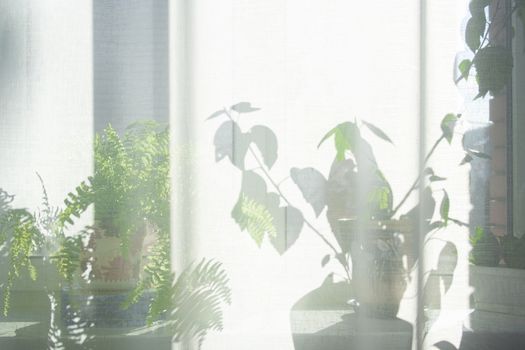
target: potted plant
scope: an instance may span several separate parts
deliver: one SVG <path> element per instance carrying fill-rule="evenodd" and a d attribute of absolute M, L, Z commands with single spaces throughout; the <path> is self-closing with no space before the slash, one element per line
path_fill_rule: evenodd
<path fill-rule="evenodd" d="M 195 338 L 200 345 L 209 330 L 221 330 L 223 305 L 231 302 L 231 294 L 226 274 L 220 263 L 205 259 L 188 267 L 175 277 L 170 265 L 169 197 L 170 189 L 169 178 L 168 129 L 153 122 L 143 122 L 132 125 L 121 138 L 110 126 L 95 139 L 95 174 L 67 195 L 64 209 L 51 207 L 44 187 L 43 206 L 34 215 L 23 209 L 10 208 L 13 197 L 0 191 L 0 244 L 10 262 L 4 289 L 4 314 L 8 312 L 11 289 L 17 277 L 22 276 L 25 284 L 51 292 L 47 312 L 54 312 L 48 329 L 54 341 L 70 343 L 76 337 L 97 342 L 97 329 L 110 327 L 117 333 L 133 327 L 156 324 L 156 333 L 161 328 L 167 339 Z M 35 254 L 44 255 L 47 266 L 54 267 L 56 277 L 53 281 L 61 281 L 52 289 L 47 288 L 48 283 L 42 284 L 41 275 L 33 263 Z M 66 234 L 76 217 L 80 217 L 93 203 L 95 207 L 95 224 L 73 234 Z M 23 278 L 22 269 L 28 270 L 31 278 Z M 149 246 L 143 246 L 144 240 L 150 238 Z M 28 315 L 36 318 L 33 311 Z"/>
<path fill-rule="evenodd" d="M 62 285 L 73 279 L 71 267 L 75 265 L 75 257 L 79 252 L 72 243 L 75 239 L 65 237 L 63 230 L 58 224 L 59 208 L 51 206 L 43 180 L 37 172 L 42 188 L 42 202 L 40 207 L 33 213 L 24 208 L 13 208 L 12 203 L 15 195 L 10 195 L 0 188 L 0 242 L 3 258 L 7 260 L 3 264 L 2 288 L 3 294 L 3 315 L 7 317 L 10 307 L 11 290 L 14 286 L 18 290 L 43 291 L 50 293 L 59 290 Z"/>
<path fill-rule="evenodd" d="M 90 268 L 90 283 L 95 289 L 128 288 L 138 282 L 141 268 L 141 258 L 144 253 L 143 244 L 146 236 L 166 236 L 169 231 L 169 174 L 168 129 L 153 122 L 141 122 L 129 126 L 122 137 L 109 125 L 102 133 L 96 135 L 94 146 L 95 171 L 93 175 L 79 185 L 74 192 L 69 193 L 65 202 L 66 206 L 60 216 L 60 222 L 65 226 L 72 224 L 75 217 L 79 217 L 90 206 L 94 205 L 94 224 L 90 229 L 92 234 L 86 252 L 82 257 L 83 269 Z"/>
<path fill-rule="evenodd" d="M 522 300 L 522 296 L 525 291 L 524 285 L 525 275 L 525 239 L 512 236 L 497 237 L 481 228 L 477 228 L 476 233 L 471 239 L 472 248 L 471 255 L 470 279 L 473 289 L 473 307 L 478 311 L 495 312 L 521 316 L 525 315 L 525 306 Z M 476 322 L 475 314 L 472 322 Z"/>
<path fill-rule="evenodd" d="M 221 304 L 230 302 L 230 291 L 225 273 L 219 262 L 203 260 L 198 264 L 189 266 L 176 279 L 170 269 L 170 187 L 169 164 L 169 128 L 152 121 L 131 124 L 121 136 L 109 125 L 103 132 L 95 137 L 95 170 L 93 176 L 78 186 L 74 192 L 69 193 L 59 219 L 63 225 L 70 224 L 90 206 L 94 205 L 94 226 L 87 228 L 91 238 L 81 252 L 81 271 L 90 271 L 80 291 L 80 296 L 75 293 L 69 297 L 76 299 L 94 298 L 102 303 L 99 309 L 114 308 L 118 319 L 108 318 L 107 312 L 91 315 L 96 322 L 109 326 L 123 322 L 128 326 L 130 320 L 149 325 L 160 319 L 164 319 L 164 327 L 170 328 L 170 333 L 179 338 L 189 334 L 195 335 L 201 342 L 208 329 L 220 329 L 222 325 Z M 137 319 L 124 310 L 137 305 L 144 304 Z M 191 305 L 194 313 L 188 314 Z"/>
<path fill-rule="evenodd" d="M 394 207 L 394 192 L 376 160 L 371 144 L 365 138 L 361 130 L 365 129 L 386 142 L 393 143 L 384 131 L 369 122 L 356 120 L 344 122 L 331 129 L 321 140 L 318 147 L 322 146 L 327 140 L 333 138 L 335 146 L 335 156 L 327 177 L 320 171 L 311 167 L 290 169 L 290 176 L 318 218 L 326 207 L 326 215 L 334 239 L 329 239 L 327 234 L 317 229 L 288 198 L 271 174 L 271 169 L 277 159 L 277 138 L 271 129 L 263 125 L 256 125 L 245 131 L 240 127 L 243 114 L 258 111 L 249 102 L 240 102 L 230 107 L 218 110 L 207 119 L 225 118 L 217 129 L 214 139 L 216 162 L 228 157 L 232 165 L 242 171 L 242 182 L 239 197 L 232 211 L 232 217 L 243 231 L 247 232 L 260 246 L 265 238 L 282 254 L 295 243 L 304 225 L 308 227 L 326 246 L 330 252 L 320 261 L 323 267 L 332 259 L 337 260 L 346 279 L 339 282 L 333 281 L 333 271 L 320 288 L 299 301 L 297 306 L 319 308 L 336 302 L 341 309 L 354 309 L 365 316 L 385 318 L 395 318 L 409 278 L 409 272 L 418 258 L 413 249 L 414 236 L 446 227 L 450 223 L 463 224 L 449 216 L 450 200 L 446 190 L 432 191 L 431 186 L 437 187 L 446 179 L 436 174 L 427 163 L 442 142 L 452 143 L 454 128 L 461 115 L 447 114 L 441 122 L 441 135 L 434 143 L 424 160 L 425 166 L 405 195 Z M 427 183 L 423 195 L 427 211 L 420 220 L 418 207 L 405 209 L 404 204 L 422 182 Z M 488 158 L 484 153 L 467 148 L 462 164 L 469 162 L 475 157 Z M 244 165 L 246 157 L 250 157 L 260 166 L 254 170 L 247 170 Z M 423 233 L 415 228 L 421 219 L 425 223 Z M 441 193 L 441 203 L 437 207 L 434 193 Z M 430 222 L 435 210 L 439 210 L 439 220 Z M 408 256 L 407 263 L 403 263 L 403 256 Z"/>

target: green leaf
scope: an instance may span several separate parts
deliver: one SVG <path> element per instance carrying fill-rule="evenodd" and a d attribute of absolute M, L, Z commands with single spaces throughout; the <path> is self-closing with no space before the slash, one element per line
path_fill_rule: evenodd
<path fill-rule="evenodd" d="M 471 162 L 473 159 L 471 155 L 467 154 L 465 156 L 460 163 L 460 166 Z"/>
<path fill-rule="evenodd" d="M 330 254 L 328 254 L 324 256 L 321 262 L 321 266 L 323 267 L 329 262 L 331 257 Z"/>
<path fill-rule="evenodd" d="M 243 133 L 237 123 L 230 121 L 226 121 L 220 125 L 216 132 L 214 137 L 215 153 L 215 160 L 218 162 L 227 157 L 233 165 L 240 169 L 244 169 L 244 163 L 249 144 L 248 135 Z"/>
<path fill-rule="evenodd" d="M 486 22 L 484 14 L 478 15 L 470 18 L 467 23 L 466 28 L 465 36 L 465 40 L 468 46 L 472 52 L 476 52 L 479 48 L 481 43 L 481 39 L 485 33 Z"/>
<path fill-rule="evenodd" d="M 294 182 L 299 188 L 304 198 L 312 207 L 317 218 L 319 216 L 326 205 L 326 201 L 327 181 L 323 175 L 317 170 L 311 167 L 301 169 L 297 168 L 291 168 L 290 173 L 291 177 Z"/>
<path fill-rule="evenodd" d="M 231 214 L 233 219 L 237 222 L 242 231 L 246 230 L 259 247 L 260 246 L 265 236 L 275 237 L 277 233 L 274 223 L 274 218 L 266 207 L 261 203 L 256 202 L 255 200 L 250 198 L 243 193 L 241 193 L 238 201 Z"/>
<path fill-rule="evenodd" d="M 231 106 L 230 108 L 235 111 L 239 113 L 247 113 L 254 112 L 260 110 L 260 108 L 253 107 L 250 102 L 240 102 L 236 104 Z"/>
<path fill-rule="evenodd" d="M 319 148 L 323 142 L 327 140 L 329 138 L 336 133 L 338 126 L 335 127 L 326 133 L 324 137 L 322 138 L 317 147 Z"/>
<path fill-rule="evenodd" d="M 265 126 L 261 125 L 256 125 L 251 128 L 250 132 L 247 136 L 249 140 L 255 144 L 261 153 L 265 164 L 270 170 L 277 160 L 278 154 L 278 142 L 276 136 L 271 129 Z"/>
<path fill-rule="evenodd" d="M 353 122 L 344 122 L 339 124 L 335 127 L 326 133 L 325 135 L 319 143 L 318 147 L 325 141 L 333 135 L 337 136 L 338 135 L 344 139 L 346 143 L 349 150 L 353 150 L 354 147 L 357 141 L 357 137 L 359 132 L 357 125 Z"/>
<path fill-rule="evenodd" d="M 481 240 L 484 236 L 484 230 L 482 227 L 478 226 L 475 229 L 474 235 L 470 237 L 470 242 L 473 246 L 474 245 Z"/>
<path fill-rule="evenodd" d="M 441 124 L 441 128 L 443 135 L 450 145 L 451 141 L 452 142 L 454 131 L 455 126 L 459 118 L 456 114 L 449 113 L 443 118 Z"/>
<path fill-rule="evenodd" d="M 390 143 L 393 144 L 393 142 L 386 133 L 376 126 L 368 122 L 364 121 L 361 122 L 372 132 L 377 136 L 385 141 Z"/>
<path fill-rule="evenodd" d="M 430 167 L 426 167 L 423 171 L 423 175 L 434 175 L 434 170 Z"/>
<path fill-rule="evenodd" d="M 381 187 L 374 188 L 371 192 L 369 196 L 369 202 L 372 203 L 377 203 L 377 208 L 380 210 L 386 210 L 390 209 L 390 204 L 391 192 L 389 187 L 385 186 L 381 186 Z"/>
<path fill-rule="evenodd" d="M 470 73 L 470 70 L 472 66 L 472 61 L 468 59 L 465 59 L 461 61 L 458 67 L 461 74 L 461 77 L 467 81 Z"/>
<path fill-rule="evenodd" d="M 449 217 L 450 201 L 448 194 L 445 189 L 444 191 L 443 189 L 444 194 L 440 207 L 440 213 L 441 217 L 445 224 L 446 225 L 447 225 Z"/>
<path fill-rule="evenodd" d="M 335 143 L 336 153 L 336 160 L 341 161 L 345 159 L 345 153 L 348 148 L 349 150 L 349 146 L 343 134 L 340 130 L 337 130 L 335 134 L 335 140 L 334 138 Z"/>
<path fill-rule="evenodd" d="M 490 4 L 490 0 L 471 0 L 469 4 L 469 10 L 473 17 L 474 16 L 479 16 L 483 14 L 484 15 L 485 8 L 489 6 Z"/>
<path fill-rule="evenodd" d="M 446 180 L 446 178 L 435 175 L 433 175 L 429 177 L 429 181 L 432 182 L 442 181 Z"/>
<path fill-rule="evenodd" d="M 513 66 L 513 58 L 511 49 L 509 48 L 498 46 L 489 46 L 481 49 L 477 52 L 473 60 L 473 63 L 476 69 L 479 92 L 478 97 L 484 97 L 489 91 L 493 96 L 500 92 L 511 79 Z"/>
<path fill-rule="evenodd" d="M 221 110 L 219 110 L 210 115 L 207 119 L 208 120 L 216 118 L 224 114 L 226 114 L 225 110 L 223 109 Z"/>

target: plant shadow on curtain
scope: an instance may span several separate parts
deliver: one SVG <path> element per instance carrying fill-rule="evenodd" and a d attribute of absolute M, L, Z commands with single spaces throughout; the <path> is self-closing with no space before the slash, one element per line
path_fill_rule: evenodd
<path fill-rule="evenodd" d="M 10 349 L 173 349 L 404 349 L 525 349 L 523 292 L 525 287 L 521 209 L 521 73 L 525 3 L 520 0 L 474 0 L 362 2 L 238 1 L 217 2 L 96 0 L 72 5 L 5 1 L 0 4 L 0 263 L 0 347 Z"/>

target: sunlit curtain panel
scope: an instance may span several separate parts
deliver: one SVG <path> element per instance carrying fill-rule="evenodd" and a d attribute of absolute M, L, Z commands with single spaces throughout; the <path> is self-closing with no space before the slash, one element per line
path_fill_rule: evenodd
<path fill-rule="evenodd" d="M 59 0 L 0 0 L 0 350 L 130 349 L 173 350 L 514 350 L 525 349 L 525 152 L 525 0 Z"/>

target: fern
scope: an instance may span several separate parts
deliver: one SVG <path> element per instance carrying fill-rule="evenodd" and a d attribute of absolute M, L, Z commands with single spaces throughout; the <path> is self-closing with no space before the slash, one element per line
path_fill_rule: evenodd
<path fill-rule="evenodd" d="M 66 207 L 60 217 L 60 221 L 65 225 L 73 223 L 75 217 L 79 217 L 89 206 L 94 205 L 95 209 L 95 221 L 97 226 L 104 229 L 106 235 L 121 236 L 124 247 L 129 242 L 129 238 L 137 232 L 146 220 L 164 230 L 169 230 L 169 197 L 170 193 L 169 176 L 169 138 L 168 129 L 153 121 L 136 123 L 127 128 L 122 138 L 110 125 L 101 133 L 96 135 L 94 147 L 95 151 L 95 174 L 83 182 L 74 191 L 70 193 L 65 201 Z"/>
<path fill-rule="evenodd" d="M 152 248 L 148 257 L 148 261 L 144 269 L 144 273 L 142 278 L 134 289 L 129 295 L 123 306 L 126 308 L 132 304 L 138 302 L 146 290 L 154 290 L 154 296 L 150 304 L 148 313 L 147 324 L 150 325 L 157 319 L 166 312 L 170 304 L 171 291 L 171 287 L 173 283 L 173 277 L 170 266 L 169 241 L 169 234 L 163 234 L 158 237 L 156 244 Z"/>
<path fill-rule="evenodd" d="M 80 258 L 83 248 L 82 235 L 77 235 L 75 236 L 69 236 L 64 238 L 59 249 L 57 253 L 52 256 L 51 255 L 51 259 L 56 266 L 59 273 L 67 282 L 72 282 L 75 272 L 79 270 L 80 266 Z"/>
<path fill-rule="evenodd" d="M 169 314 L 169 326 L 176 340 L 180 340 L 188 337 L 193 337 L 197 339 L 200 347 L 209 330 L 220 331 L 223 329 L 223 320 L 222 305 L 231 303 L 231 293 L 227 276 L 220 263 L 210 260 L 203 260 L 195 266 L 191 266 L 184 270 L 174 284 L 171 299 L 172 303 Z"/>
<path fill-rule="evenodd" d="M 242 230 L 246 230 L 260 247 L 266 233 L 271 237 L 275 237 L 277 234 L 274 223 L 274 219 L 272 215 L 265 206 L 248 197 L 243 192 L 241 195 L 237 203 L 232 212 L 232 216 Z"/>
<path fill-rule="evenodd" d="M 174 275 L 171 271 L 169 261 L 169 237 L 165 235 L 160 237 L 156 245 L 152 248 L 143 278 L 129 295 L 123 306 L 128 308 L 132 303 L 137 303 L 146 290 L 152 290 L 154 294 L 149 306 L 147 321 L 148 326 L 158 319 L 165 319 L 165 326 L 177 340 L 187 337 L 196 337 L 201 345 L 209 330 L 222 331 L 223 323 L 222 305 L 231 303 L 231 292 L 228 279 L 220 263 L 203 260 L 195 266 L 191 266 L 184 270 L 175 281 Z"/>
<path fill-rule="evenodd" d="M 0 217 L 1 219 L 10 208 L 10 205 L 14 199 L 14 196 L 9 194 L 1 188 L 0 189 Z"/>
<path fill-rule="evenodd" d="M 25 209 L 12 209 L 8 208 L 0 219 L 0 234 L 1 244 L 8 250 L 7 255 L 9 259 L 8 265 L 9 265 L 6 282 L 3 286 L 3 315 L 7 316 L 10 306 L 9 300 L 12 288 L 16 279 L 20 277 L 22 270 L 25 268 L 32 280 L 36 280 L 36 270 L 29 258 L 30 254 L 36 250 L 38 246 L 40 234 L 35 225 L 34 217 Z"/>

